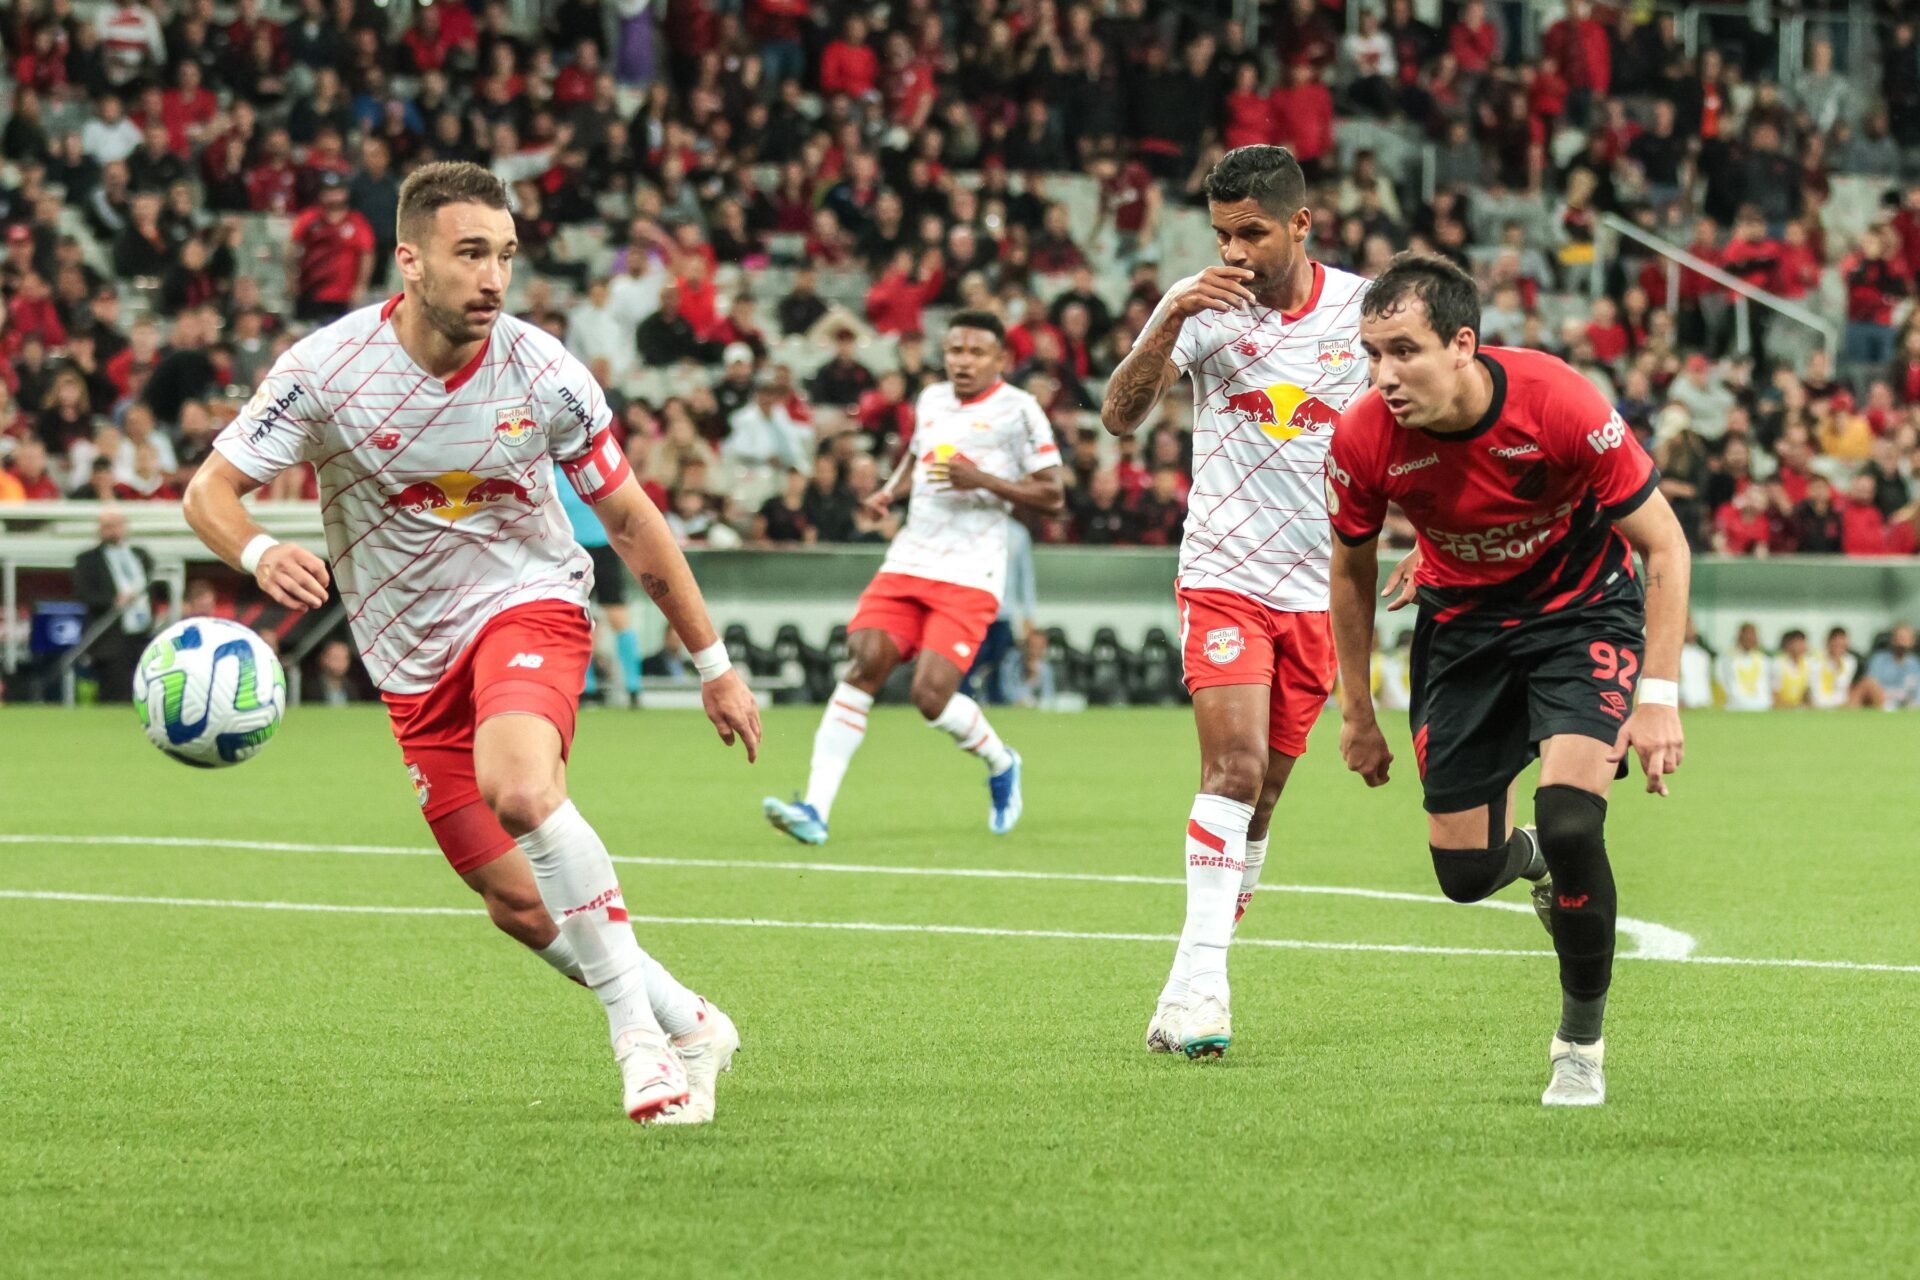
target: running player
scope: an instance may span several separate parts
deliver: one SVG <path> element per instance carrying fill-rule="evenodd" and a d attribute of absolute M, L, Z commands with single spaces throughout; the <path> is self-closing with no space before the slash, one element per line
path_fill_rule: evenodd
<path fill-rule="evenodd" d="M 713 1083 L 739 1043 L 730 1019 L 679 983 L 637 945 L 607 848 L 568 797 L 565 770 L 589 648 L 593 560 L 575 543 L 555 492 L 554 463 L 597 511 L 611 544 L 695 655 L 707 713 L 728 745 L 739 737 L 752 761 L 761 732 L 753 697 L 730 668 L 685 559 L 615 443 L 602 393 L 585 368 L 548 334 L 501 313 L 517 245 L 504 184 L 477 164 L 436 162 L 412 173 L 399 196 L 396 258 L 405 288 L 396 298 L 354 312 L 296 344 L 277 362 L 244 412 L 221 435 L 186 496 L 186 518 L 209 548 L 290 609 L 324 604 L 330 567 L 307 549 L 274 541 L 251 520 L 241 498 L 301 461 L 316 466 L 329 558 L 362 660 L 384 699 L 424 816 L 452 867 L 482 896 L 495 925 L 595 992 L 605 1007 L 629 1116 L 639 1122 L 700 1123 L 713 1117 Z"/>
<path fill-rule="evenodd" d="M 1232 150 L 1210 171 L 1206 193 L 1223 263 L 1173 286 L 1108 384 L 1101 420 L 1116 436 L 1133 433 L 1183 372 L 1192 376 L 1194 402 L 1193 481 L 1176 585 L 1186 684 L 1192 693 L 1201 751 L 1201 783 L 1186 827 L 1187 909 L 1179 947 L 1146 1034 L 1150 1051 L 1219 1056 L 1231 1042 L 1227 951 L 1236 922 L 1252 898 L 1267 853 L 1271 813 L 1334 683 L 1335 659 L 1327 613 L 1329 537 L 1324 501 L 1324 464 L 1337 413 L 1366 388 L 1358 341 L 1359 300 L 1367 282 L 1309 259 L 1305 247 L 1312 223 L 1301 169 L 1285 148 L 1257 145 Z"/>
<path fill-rule="evenodd" d="M 1378 538 L 1389 502 L 1398 504 L 1415 526 L 1421 550 L 1410 713 L 1436 878 L 1449 899 L 1476 902 L 1521 877 L 1530 880 L 1559 958 L 1563 1008 L 1551 1049 L 1547 1105 L 1598 1105 L 1605 1100 L 1602 1024 L 1615 944 L 1616 891 L 1604 840 L 1608 790 L 1637 748 L 1650 792 L 1662 794 L 1684 751 L 1676 686 L 1687 616 L 1689 556 L 1683 531 L 1658 488 L 1658 472 L 1623 420 L 1585 378 L 1558 359 L 1538 352 L 1478 346 L 1479 299 L 1473 280 L 1444 259 L 1401 255 L 1365 294 L 1361 332 L 1375 387 L 1342 415 L 1328 467 L 1328 507 L 1339 541 L 1333 560 L 1332 611 L 1343 681 L 1342 755 L 1371 787 L 1386 783 L 1391 758 L 1366 692 Z M 1532 828 L 1513 827 L 1516 778 L 1537 753 L 1542 762 Z M 1645 561 L 1644 585 L 1632 562 L 1635 550 Z"/>
<path fill-rule="evenodd" d="M 815 736 L 808 786 L 792 803 L 766 797 L 762 811 L 772 825 L 808 845 L 825 843 L 831 806 L 855 752 L 864 738 L 873 701 L 893 670 L 916 655 L 910 697 L 926 721 L 986 764 L 990 796 L 989 829 L 996 834 L 1010 833 L 1021 815 L 1021 756 L 1003 743 L 973 699 L 957 691 L 999 609 L 1007 562 L 1007 528 L 1014 506 L 1048 515 L 1061 509 L 1064 498 L 1052 428 L 1037 400 L 1001 380 L 1006 360 L 1003 323 L 989 311 L 959 311 L 952 316 L 942 347 L 948 381 L 928 386 L 918 398 L 911 451 L 868 502 L 878 514 L 912 490 L 907 522 L 891 544 L 880 571 L 860 598 L 849 626 L 850 669 L 834 691 Z"/>

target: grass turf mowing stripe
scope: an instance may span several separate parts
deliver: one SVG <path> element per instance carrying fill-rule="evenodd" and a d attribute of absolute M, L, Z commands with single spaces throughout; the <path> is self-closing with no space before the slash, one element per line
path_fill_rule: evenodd
<path fill-rule="evenodd" d="M 975 926 L 866 922 L 797 921 L 739 917 L 681 917 L 630 915 L 632 923 L 669 926 L 758 928 L 969 936 L 1080 941 L 1179 942 L 1179 935 L 1130 932 L 1088 932 L 1057 930 L 1026 930 Z M 475 908 L 307 903 L 264 900 L 212 899 L 82 893 L 48 890 L 0 890 L 0 899 L 218 909 L 244 909 L 317 913 L 416 916 L 474 916 L 486 913 Z M 1236 938 L 1233 945 L 1279 949 L 1421 955 L 1550 958 L 1552 951 L 1283 939 Z M 1920 966 L 1865 962 L 1685 955 L 1628 955 L 1617 958 L 1738 967 L 1766 967 L 1908 974 L 1920 974 Z"/>
<path fill-rule="evenodd" d="M 974 868 L 941 868 L 750 859 L 711 859 L 613 855 L 614 863 L 680 869 L 772 870 L 817 873 L 887 875 L 1119 884 L 1164 887 L 1186 885 L 1183 877 Z M 427 847 L 323 844 L 178 837 L 102 836 L 41 836 L 0 833 L 0 844 L 41 844 L 158 847 L 217 848 L 269 852 L 372 854 L 391 856 L 441 856 L 440 850 Z M 1259 892 L 1327 895 L 1448 906 L 1464 905 L 1532 915 L 1532 905 L 1489 898 L 1472 904 L 1456 904 L 1445 896 L 1342 886 L 1268 883 L 1257 886 Z M 1691 955 L 1697 942 L 1689 933 L 1624 915 L 1616 921 L 1619 933 L 1633 944 L 1620 958 L 1681 959 Z"/>

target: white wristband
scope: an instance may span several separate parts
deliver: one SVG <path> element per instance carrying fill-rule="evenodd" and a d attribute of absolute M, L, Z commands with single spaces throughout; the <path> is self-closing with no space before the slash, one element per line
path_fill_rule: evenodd
<path fill-rule="evenodd" d="M 732 669 L 731 662 L 724 641 L 717 641 L 704 649 L 690 655 L 692 662 L 699 674 L 703 684 L 718 679 Z"/>
<path fill-rule="evenodd" d="M 267 534 L 263 533 L 255 536 L 243 549 L 240 559 L 240 566 L 244 573 L 251 575 L 256 573 L 260 559 L 268 549 L 278 544 L 278 540 Z"/>
<path fill-rule="evenodd" d="M 1654 705 L 1678 708 L 1678 686 L 1677 681 L 1653 678 L 1643 678 L 1638 684 L 1638 701 L 1640 705 Z"/>

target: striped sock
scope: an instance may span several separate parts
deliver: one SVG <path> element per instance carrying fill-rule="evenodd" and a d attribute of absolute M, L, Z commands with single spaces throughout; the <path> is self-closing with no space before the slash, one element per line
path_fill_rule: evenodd
<path fill-rule="evenodd" d="M 863 741 L 874 697 L 842 681 L 836 686 L 816 733 L 805 800 L 825 822 L 854 755 Z"/>
<path fill-rule="evenodd" d="M 946 733 L 965 751 L 982 759 L 991 774 L 999 774 L 1012 764 L 1012 754 L 989 723 L 977 703 L 967 695 L 956 693 L 939 715 L 928 723 Z"/>
<path fill-rule="evenodd" d="M 1246 832 L 1253 814 L 1253 806 L 1226 797 L 1202 793 L 1195 798 L 1186 832 L 1187 913 L 1180 946 L 1189 953 L 1189 997 L 1228 999 L 1227 950 L 1232 936 L 1236 900 L 1245 875 Z"/>

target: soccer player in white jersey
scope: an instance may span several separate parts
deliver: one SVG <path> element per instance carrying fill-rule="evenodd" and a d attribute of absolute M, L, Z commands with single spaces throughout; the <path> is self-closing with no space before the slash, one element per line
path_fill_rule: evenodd
<path fill-rule="evenodd" d="M 1272 810 L 1335 683 L 1336 662 L 1328 616 L 1330 543 L 1324 471 L 1336 415 L 1367 387 L 1366 362 L 1358 342 L 1359 306 L 1367 281 L 1310 260 L 1304 248 L 1312 225 L 1301 169 L 1286 148 L 1259 145 L 1229 151 L 1208 175 L 1209 209 L 1223 263 L 1173 285 L 1108 383 L 1101 420 L 1116 436 L 1134 432 L 1183 372 L 1191 377 L 1195 404 L 1192 487 L 1176 585 L 1186 683 L 1192 694 L 1201 750 L 1201 783 L 1186 825 L 1187 911 L 1174 963 L 1148 1027 L 1150 1051 L 1220 1056 L 1232 1038 L 1226 953 L 1236 924 L 1252 898 L 1266 856 Z M 1389 589 L 1410 578 L 1411 562 L 1402 565 Z"/>
<path fill-rule="evenodd" d="M 1002 381 L 1006 357 L 1003 323 L 989 311 L 959 311 L 952 316 L 942 345 L 947 381 L 927 387 L 918 398 L 911 448 L 887 483 L 867 500 L 880 513 L 912 489 L 908 517 L 849 622 L 850 667 L 833 694 L 816 733 L 807 790 L 792 802 L 766 797 L 762 810 L 771 824 L 805 844 L 825 843 L 832 801 L 865 734 L 874 699 L 895 668 L 916 656 L 910 698 L 927 722 L 987 765 L 990 831 L 1011 832 L 1021 814 L 1020 756 L 1001 741 L 979 706 L 958 689 L 998 611 L 1005 585 L 1008 522 L 1015 507 L 1050 515 L 1065 502 L 1050 421 L 1034 398 Z"/>
<path fill-rule="evenodd" d="M 296 344 L 273 367 L 251 403 L 221 435 L 186 495 L 186 518 L 214 554 L 254 576 L 267 595 L 293 610 L 322 606 L 332 570 L 363 662 L 382 694 L 424 817 L 453 868 L 481 895 L 496 926 L 596 993 L 605 1007 L 628 1115 L 638 1122 L 700 1123 L 713 1118 L 715 1078 L 739 1044 L 731 1020 L 678 982 L 637 945 L 607 848 L 568 797 L 565 768 L 590 645 L 593 561 L 575 541 L 555 491 L 558 470 L 595 508 L 611 544 L 684 640 L 702 674 L 704 708 L 727 745 L 739 737 L 752 761 L 761 732 L 753 697 L 729 666 L 688 565 L 609 432 L 610 413 L 591 374 L 548 333 L 501 314 L 517 243 L 503 183 L 475 164 L 437 162 L 412 173 L 399 196 L 396 257 L 405 291 L 383 304 L 358 310 Z M 241 497 L 303 461 L 317 470 L 328 557 L 268 537 L 251 519 Z"/>

